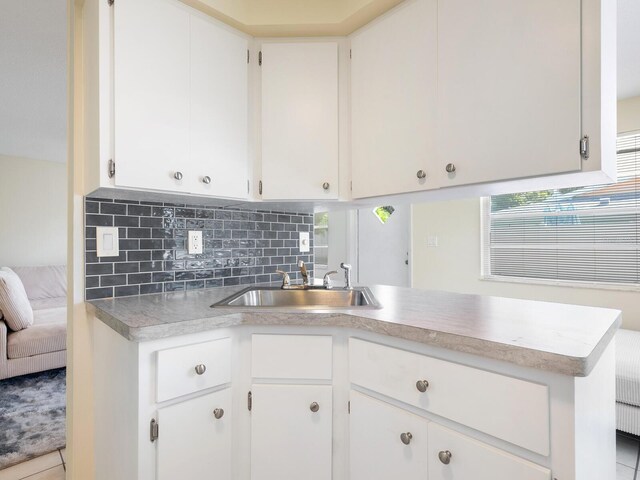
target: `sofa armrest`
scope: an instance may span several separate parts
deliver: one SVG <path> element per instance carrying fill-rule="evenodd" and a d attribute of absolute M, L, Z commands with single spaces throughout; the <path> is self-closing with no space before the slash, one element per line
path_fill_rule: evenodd
<path fill-rule="evenodd" d="M 0 379 L 6 378 L 8 375 L 8 368 L 7 345 L 7 333 L 8 333 L 6 324 L 4 320 L 0 320 Z"/>

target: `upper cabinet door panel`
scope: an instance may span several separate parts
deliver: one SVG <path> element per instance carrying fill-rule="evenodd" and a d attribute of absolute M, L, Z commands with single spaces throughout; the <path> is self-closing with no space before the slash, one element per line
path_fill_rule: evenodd
<path fill-rule="evenodd" d="M 187 8 L 176 2 L 164 0 L 119 0 L 114 6 L 114 93 L 116 185 L 121 186 L 167 190 L 188 191 L 186 177 L 181 182 L 173 178 L 176 172 L 184 170 L 189 161 L 189 42 L 190 16 Z"/>
<path fill-rule="evenodd" d="M 459 185 L 552 174 L 581 170 L 581 161 L 578 145 L 581 133 L 581 0 L 486 0 L 481 2 L 465 0 L 438 0 L 438 168 L 442 186 Z M 446 172 L 448 164 L 456 168 L 454 173 Z"/>
<path fill-rule="evenodd" d="M 247 198 L 248 128 L 248 75 L 247 54 L 248 42 L 246 38 L 224 26 L 194 14 L 191 19 L 190 124 L 190 156 L 194 171 L 190 179 L 192 193 L 238 198 Z M 207 184 L 206 177 L 210 180 Z"/>
<path fill-rule="evenodd" d="M 435 163 L 437 54 L 437 0 L 409 0 L 399 8 L 351 37 L 351 93 L 352 165 L 353 197 L 358 198 L 415 191 L 436 187 Z M 418 170 L 423 170 L 427 177 L 419 179 Z"/>
<path fill-rule="evenodd" d="M 338 199 L 339 152 L 338 147 L 338 44 L 334 42 L 310 43 L 262 44 L 262 175 L 264 199 Z"/>

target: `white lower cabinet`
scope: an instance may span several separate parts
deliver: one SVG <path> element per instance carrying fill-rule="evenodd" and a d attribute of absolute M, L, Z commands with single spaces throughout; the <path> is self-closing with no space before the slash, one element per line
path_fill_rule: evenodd
<path fill-rule="evenodd" d="M 180 478 L 192 480 L 203 480 L 213 478 L 217 480 L 232 480 L 232 448 L 231 437 L 232 421 L 231 388 L 222 390 L 158 409 L 157 419 L 161 432 L 157 440 L 157 480 L 174 480 Z"/>
<path fill-rule="evenodd" d="M 429 480 L 550 480 L 551 472 L 547 469 L 535 464 L 473 439 L 431 422 L 428 428 L 428 458 Z"/>
<path fill-rule="evenodd" d="M 351 407 L 350 422 L 350 480 L 387 480 L 396 478 L 406 480 L 423 480 L 427 478 L 427 429 L 428 421 L 421 417 L 381 401 L 352 390 L 350 396 Z"/>
<path fill-rule="evenodd" d="M 251 480 L 330 480 L 332 476 L 332 387 L 328 385 L 287 385 L 257 384 L 252 386 L 251 437 Z"/>

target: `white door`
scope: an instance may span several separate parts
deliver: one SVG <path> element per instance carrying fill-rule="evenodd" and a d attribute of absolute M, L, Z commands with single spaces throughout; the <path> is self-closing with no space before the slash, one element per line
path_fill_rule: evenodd
<path fill-rule="evenodd" d="M 251 480 L 330 480 L 332 475 L 332 387 L 321 385 L 267 385 L 261 384 L 252 386 L 251 437 Z"/>
<path fill-rule="evenodd" d="M 262 199 L 337 199 L 339 155 L 338 146 L 338 45 L 334 42 L 316 43 L 268 43 L 262 45 Z"/>
<path fill-rule="evenodd" d="M 375 215 L 373 208 L 357 210 L 358 261 L 358 283 L 365 286 L 377 284 L 410 287 L 410 272 L 411 218 L 410 205 L 398 205 L 385 224 Z"/>
<path fill-rule="evenodd" d="M 429 480 L 550 480 L 551 472 L 547 469 L 470 438 L 434 423 L 429 423 L 429 451 L 428 456 Z"/>
<path fill-rule="evenodd" d="M 581 160 L 578 143 L 581 135 L 581 0 L 487 0 L 479 2 L 464 0 L 438 0 L 438 171 L 441 187 L 581 170 Z M 455 173 L 446 172 L 447 163 L 455 167 Z"/>
<path fill-rule="evenodd" d="M 359 198 L 437 188 L 437 180 L 435 155 L 437 86 L 437 0 L 408 0 L 392 12 L 351 36 L 351 109 L 353 198 Z M 427 176 L 420 179 L 419 170 Z"/>
<path fill-rule="evenodd" d="M 425 480 L 427 476 L 427 430 L 428 420 L 391 405 L 352 390 L 350 397 L 351 404 L 350 423 L 350 480 L 388 480 L 392 479 L 413 480 Z"/>
<path fill-rule="evenodd" d="M 186 175 L 189 162 L 189 69 L 190 48 L 189 43 L 190 13 L 184 5 L 172 0 L 120 0 L 114 4 L 114 92 L 116 185 L 163 190 L 188 191 Z M 174 179 L 176 172 L 183 172 L 183 180 Z"/>
<path fill-rule="evenodd" d="M 231 480 L 231 416 L 232 410 L 231 389 L 226 389 L 221 391 L 209 394 L 163 408 L 158 409 L 159 436 L 157 442 L 157 480 L 173 480 L 181 478 L 192 480 L 209 480 L 214 472 L 216 480 Z M 219 419 L 214 412 L 218 413 Z"/>
<path fill-rule="evenodd" d="M 191 19 L 190 122 L 190 162 L 193 169 L 189 174 L 190 191 L 194 193 L 236 198 L 246 198 L 248 194 L 247 178 L 248 146 L 248 72 L 247 55 L 248 41 L 244 36 L 211 20 L 194 14 Z"/>

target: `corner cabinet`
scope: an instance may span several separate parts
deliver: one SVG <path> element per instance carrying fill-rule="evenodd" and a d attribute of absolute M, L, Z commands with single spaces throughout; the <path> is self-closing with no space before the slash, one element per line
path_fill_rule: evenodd
<path fill-rule="evenodd" d="M 114 49 L 114 156 L 116 163 L 115 186 L 246 199 L 248 192 L 248 38 L 175 0 L 118 0 L 114 5 L 113 35 Z"/>
<path fill-rule="evenodd" d="M 95 318 L 93 328 L 96 480 L 172 480 L 177 478 L 235 480 L 392 480 L 599 480 L 615 478 L 615 345 L 610 343 L 588 377 L 572 377 L 359 330 L 329 326 L 244 325 L 133 343 Z"/>
<path fill-rule="evenodd" d="M 262 199 L 291 200 L 337 199 L 339 190 L 339 156 L 338 65 L 338 42 L 306 42 L 302 43 L 263 43 L 260 54 L 261 92 L 261 133 Z"/>
<path fill-rule="evenodd" d="M 438 186 L 436 155 L 437 31 L 437 0 L 408 0 L 388 15 L 371 23 L 351 37 L 351 124 L 352 192 L 354 199 L 432 189 Z"/>

